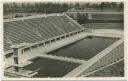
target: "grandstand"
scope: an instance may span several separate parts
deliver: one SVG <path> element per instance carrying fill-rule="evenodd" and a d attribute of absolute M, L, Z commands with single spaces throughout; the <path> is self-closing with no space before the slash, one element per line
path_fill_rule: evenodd
<path fill-rule="evenodd" d="M 30 18 L 31 19 L 22 18 L 17 20 L 13 19 L 15 20 L 10 20 L 4 21 L 4 36 L 5 36 L 4 38 L 5 42 L 4 40 L 5 49 L 3 50 L 8 51 L 10 49 L 9 45 L 13 45 L 22 43 L 26 42 L 27 43 L 33 43 L 45 40 L 59 36 L 63 35 L 64 34 L 69 33 L 76 30 L 80 30 L 84 28 L 73 22 L 68 18 L 65 15 L 57 16 L 52 15 L 54 16 L 42 17 Z"/>
<path fill-rule="evenodd" d="M 112 64 L 119 61 L 120 60 L 122 61 L 124 55 L 123 54 L 123 36 L 122 31 L 119 31 L 111 32 L 112 30 L 106 33 L 99 32 L 98 30 L 93 30 L 82 26 L 76 22 L 71 18 L 68 16 L 64 14 L 48 14 L 50 15 L 46 15 L 32 16 L 20 18 L 8 19 L 4 20 L 4 48 L 5 56 L 4 54 L 5 60 L 5 76 L 18 77 L 37 77 L 36 74 L 40 77 L 85 77 L 94 72 L 92 71 L 98 70 L 102 68 L 107 66 L 108 64 Z M 93 39 L 93 36 L 94 37 L 99 37 L 98 40 L 104 38 L 102 39 L 106 41 L 106 38 L 110 38 L 114 39 L 114 41 L 108 40 L 109 42 L 111 41 L 110 45 L 106 45 L 106 47 L 102 49 L 98 49 L 100 50 L 92 57 L 87 60 L 79 58 L 69 57 L 61 55 L 51 54 L 47 54 L 50 52 L 78 41 L 83 39 L 87 40 L 89 37 L 89 40 Z M 38 58 L 43 58 L 43 62 L 40 64 L 38 60 Z M 41 69 L 43 68 L 38 67 L 39 65 L 43 65 L 44 66 L 43 71 Z M 93 40 L 93 41 L 88 44 L 88 45 L 95 44 Z M 36 64 L 37 62 L 37 66 L 34 61 L 34 59 L 37 59 Z M 63 70 L 63 66 L 66 68 L 64 73 Z M 58 72 L 56 72 L 55 68 L 58 68 Z M 42 72 L 47 73 L 45 74 L 47 75 L 40 73 Z M 62 73 L 61 76 L 57 73 Z M 95 16 L 95 15 L 91 17 L 97 18 Z M 43 75 L 39 76 L 38 73 Z M 118 16 L 114 16 L 116 20 L 116 18 Z M 55 69 L 51 70 L 51 67 Z M 90 52 L 94 50 L 89 50 Z M 56 65 L 53 67 L 54 63 Z M 103 18 L 101 15 L 101 19 Z M 33 69 L 31 65 L 33 65 Z M 52 74 L 47 74 L 50 73 Z"/>

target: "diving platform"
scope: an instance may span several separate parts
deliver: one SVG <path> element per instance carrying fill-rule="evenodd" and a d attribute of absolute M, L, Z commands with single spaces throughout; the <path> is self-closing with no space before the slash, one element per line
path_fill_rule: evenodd
<path fill-rule="evenodd" d="M 6 75 L 15 76 L 24 77 L 28 78 L 32 77 L 37 74 L 39 73 L 37 71 L 39 70 L 32 71 L 24 69 L 22 69 L 22 71 L 17 72 L 15 71 L 13 66 L 9 68 L 4 71 L 4 72 Z"/>
<path fill-rule="evenodd" d="M 13 64 L 13 65 L 5 69 L 5 71 L 4 71 L 6 75 L 15 76 L 13 75 L 21 77 L 25 77 L 29 78 L 34 76 L 39 73 L 38 72 L 39 69 L 37 69 L 34 71 L 32 71 L 24 69 L 24 67 L 33 63 L 32 61 L 25 61 L 27 62 L 17 64 Z M 17 68 L 16 69 L 16 67 L 17 67 Z"/>
<path fill-rule="evenodd" d="M 13 65 L 19 67 L 24 67 L 33 63 L 32 61 L 25 61 L 27 62 L 16 64 Z"/>

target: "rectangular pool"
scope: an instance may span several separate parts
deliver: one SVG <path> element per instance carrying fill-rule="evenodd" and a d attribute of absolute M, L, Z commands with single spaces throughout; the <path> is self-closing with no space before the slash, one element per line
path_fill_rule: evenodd
<path fill-rule="evenodd" d="M 87 37 L 79 41 L 74 43 L 61 48 L 50 52 L 47 54 L 62 56 L 66 57 L 70 57 L 80 59 L 88 60 L 93 57 L 97 54 L 102 51 L 113 43 L 119 39 L 113 38 L 99 37 Z"/>
<path fill-rule="evenodd" d="M 80 65 L 80 64 L 73 63 L 67 62 L 56 60 L 45 58 L 40 57 L 36 58 L 32 60 L 34 62 L 32 64 L 25 67 L 25 69 L 29 70 L 33 70 L 32 71 L 36 69 L 41 69 L 37 72 L 39 73 L 35 76 L 33 76 L 38 78 L 45 77 L 62 77 L 67 74 L 67 73 L 71 71 Z"/>

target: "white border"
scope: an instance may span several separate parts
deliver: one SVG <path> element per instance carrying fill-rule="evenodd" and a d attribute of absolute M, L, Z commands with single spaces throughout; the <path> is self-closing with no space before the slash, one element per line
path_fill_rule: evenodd
<path fill-rule="evenodd" d="M 3 2 L 123 2 L 128 0 L 0 0 Z"/>
<path fill-rule="evenodd" d="M 124 47 L 125 53 L 124 58 L 125 60 L 125 77 L 95 77 L 91 78 L 93 77 L 78 78 L 4 78 L 3 73 L 3 69 L 1 69 L 0 70 L 2 80 L 19 80 L 17 81 L 22 80 L 36 80 L 34 81 L 41 80 L 128 80 L 127 73 L 128 75 L 127 71 L 128 72 L 127 68 L 128 64 L 127 65 L 128 55 L 126 53 L 128 53 L 128 52 L 127 48 L 128 49 L 127 45 L 128 47 L 128 42 L 126 42 L 126 39 L 128 39 L 128 27 L 127 29 L 128 23 L 128 1 L 126 0 L 0 0 L 0 41 L 1 39 L 0 44 L 0 56 L 1 54 L 0 58 L 1 56 L 0 66 L 3 68 L 4 64 L 3 66 L 4 63 L 3 60 L 3 5 L 1 4 L 8 2 L 124 2 L 124 23 L 125 21 L 124 26 L 124 38 L 125 44 L 124 42 L 125 49 Z"/>

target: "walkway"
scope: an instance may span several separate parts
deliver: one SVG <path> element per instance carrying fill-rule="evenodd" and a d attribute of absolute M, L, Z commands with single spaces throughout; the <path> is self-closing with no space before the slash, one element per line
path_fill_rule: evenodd
<path fill-rule="evenodd" d="M 118 29 L 96 29 L 92 31 L 93 32 L 88 34 L 90 35 L 97 36 L 108 37 L 119 38 L 123 38 L 124 33 L 123 32 L 125 31 Z"/>
<path fill-rule="evenodd" d="M 69 62 L 82 64 L 87 62 L 88 61 L 78 59 L 65 57 L 53 55 L 42 54 L 42 55 L 38 57 L 41 57 L 51 59 L 62 61 Z"/>
<path fill-rule="evenodd" d="M 74 12 L 76 11 L 72 12 L 65 12 L 71 14 L 82 13 L 87 14 L 85 13 L 92 14 L 123 14 L 123 12 L 110 12 L 112 11 L 108 12 L 110 11 L 102 12 L 90 11 L 91 12 L 87 11 L 84 12 L 82 11 L 76 12 L 78 11 Z"/>

